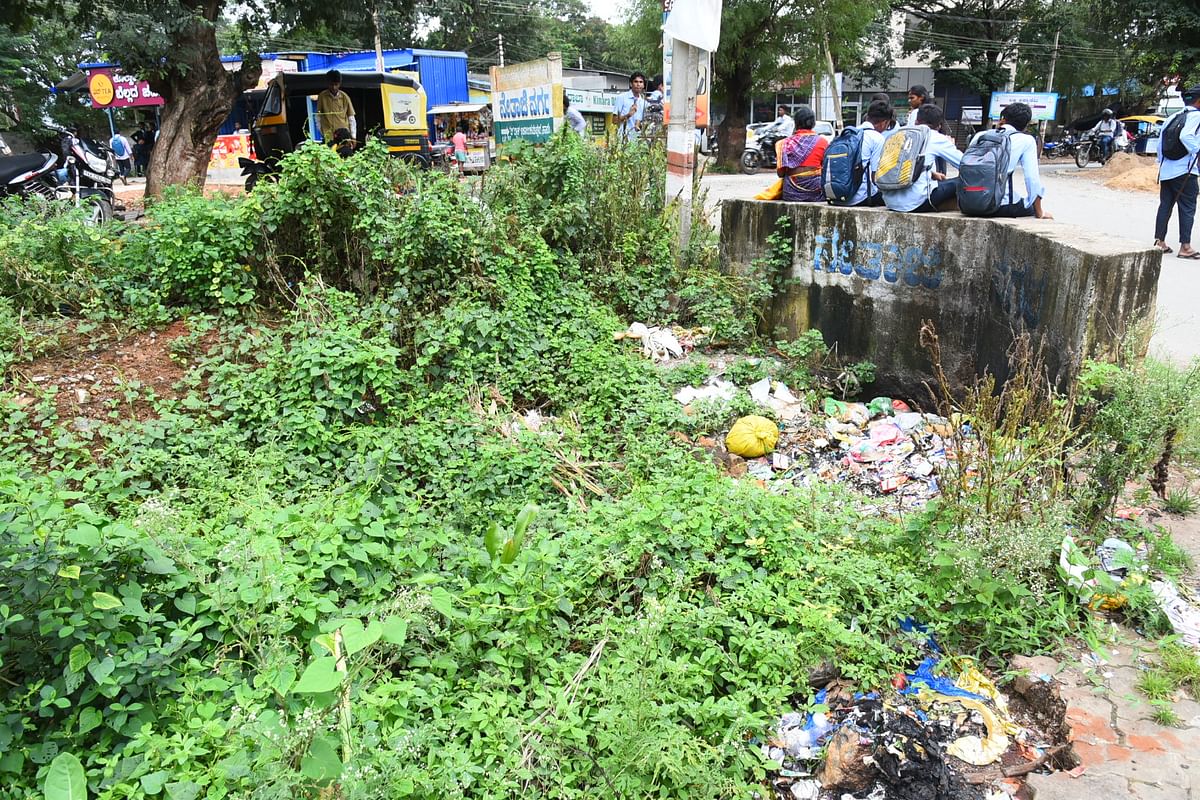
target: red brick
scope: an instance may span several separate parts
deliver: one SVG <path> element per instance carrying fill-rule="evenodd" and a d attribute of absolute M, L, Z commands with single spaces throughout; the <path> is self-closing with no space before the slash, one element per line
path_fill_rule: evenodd
<path fill-rule="evenodd" d="M 1136 750 L 1144 752 L 1164 751 L 1165 749 L 1161 741 L 1152 736 L 1130 735 L 1127 739 L 1129 746 Z"/>

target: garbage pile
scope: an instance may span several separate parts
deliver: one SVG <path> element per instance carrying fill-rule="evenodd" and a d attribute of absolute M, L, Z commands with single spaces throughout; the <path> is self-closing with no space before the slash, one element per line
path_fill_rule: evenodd
<path fill-rule="evenodd" d="M 952 464 L 960 447 L 970 446 L 970 424 L 959 425 L 957 438 L 951 421 L 938 415 L 913 411 L 904 401 L 879 396 L 868 403 L 847 402 L 825 397 L 820 413 L 815 413 L 783 383 L 765 378 L 745 389 L 759 406 L 770 408 L 779 421 L 778 426 L 759 416 L 741 418 L 723 441 L 727 451 L 747 461 L 737 474 L 749 474 L 771 491 L 786 492 L 790 486 L 837 482 L 849 485 L 870 496 L 894 498 L 904 510 L 919 508 L 940 493 L 939 478 Z M 713 377 L 699 387 L 683 387 L 674 396 L 686 408 L 698 400 L 732 400 L 740 390 L 734 383 Z M 742 447 L 744 442 L 766 442 L 774 438 L 772 448 Z M 757 438 L 748 439 L 744 434 L 752 429 Z M 774 426 L 772 431 L 766 431 L 763 423 Z"/>
<path fill-rule="evenodd" d="M 1043 734 L 1020 726 L 1011 718 L 1005 697 L 969 659 L 953 659 L 961 666 L 955 679 L 935 674 L 946 662 L 933 653 L 910 674 L 900 675 L 892 682 L 897 691 L 884 696 L 876 692 L 836 697 L 824 690 L 816 694 L 814 712 L 783 714 L 773 737 L 761 744 L 763 755 L 781 766 L 771 781 L 777 798 L 788 800 L 997 800 L 1013 796 L 1022 783 L 1009 776 L 1021 776 L 1040 768 L 1055 747 Z"/>
<path fill-rule="evenodd" d="M 1200 653 L 1200 600 L 1189 587 L 1184 586 L 1182 592 L 1176 584 L 1165 577 L 1153 581 L 1147 561 L 1149 549 L 1143 544 L 1136 548 L 1121 539 L 1109 537 L 1096 550 L 1095 559 L 1090 558 L 1068 534 L 1061 544 L 1059 563 L 1061 572 L 1082 603 L 1094 610 L 1113 611 L 1125 607 L 1128 602 L 1127 593 L 1135 587 L 1149 584 L 1156 602 L 1183 643 Z"/>

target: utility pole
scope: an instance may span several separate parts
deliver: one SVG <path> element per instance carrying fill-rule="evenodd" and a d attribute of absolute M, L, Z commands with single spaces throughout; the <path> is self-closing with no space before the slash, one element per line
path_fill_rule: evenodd
<path fill-rule="evenodd" d="M 824 52 L 829 83 L 833 102 L 834 118 L 833 122 L 835 133 L 839 130 L 843 120 L 840 93 L 836 78 L 832 56 L 828 31 L 824 31 Z"/>
<path fill-rule="evenodd" d="M 502 33 L 498 35 L 498 48 L 499 66 L 505 66 L 504 38 Z"/>
<path fill-rule="evenodd" d="M 1045 91 L 1048 93 L 1052 92 L 1054 80 L 1056 64 L 1059 52 L 1059 46 L 1061 31 L 1056 31 L 1049 67 Z M 1039 145 L 1044 144 L 1048 122 L 1043 120 L 1039 125 Z"/>
<path fill-rule="evenodd" d="M 376 71 L 380 72 L 384 72 L 384 61 L 382 53 L 381 38 L 378 5 L 373 3 L 371 13 L 374 31 L 374 38 L 376 62 Z"/>

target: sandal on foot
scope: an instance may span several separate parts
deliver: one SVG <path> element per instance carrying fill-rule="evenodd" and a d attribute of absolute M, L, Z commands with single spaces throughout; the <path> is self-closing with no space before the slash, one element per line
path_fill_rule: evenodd
<path fill-rule="evenodd" d="M 1200 260 L 1200 251 L 1195 251 L 1185 254 L 1181 253 L 1176 256 L 1180 259 L 1195 260 Z"/>
<path fill-rule="evenodd" d="M 1153 246 L 1158 249 L 1164 254 L 1169 254 L 1174 252 L 1172 248 L 1164 243 L 1162 244 L 1155 243 Z"/>

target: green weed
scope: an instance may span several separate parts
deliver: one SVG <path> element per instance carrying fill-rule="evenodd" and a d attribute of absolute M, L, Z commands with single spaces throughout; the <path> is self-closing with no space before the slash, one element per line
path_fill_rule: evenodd
<path fill-rule="evenodd" d="M 1164 505 L 1164 510 L 1168 513 L 1180 516 L 1188 516 L 1195 513 L 1200 504 L 1195 496 L 1187 489 L 1175 489 L 1168 492 Z"/>

